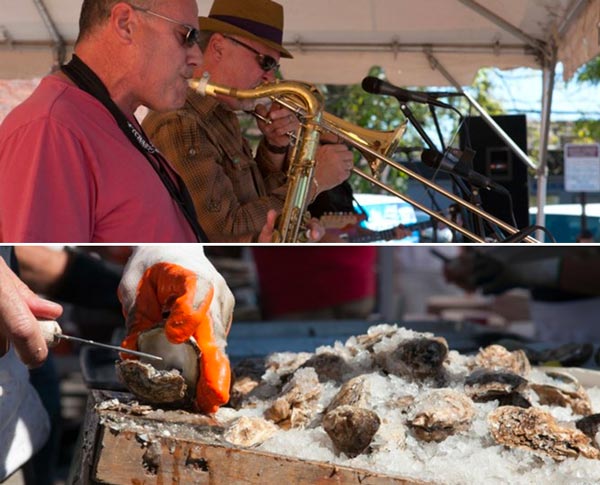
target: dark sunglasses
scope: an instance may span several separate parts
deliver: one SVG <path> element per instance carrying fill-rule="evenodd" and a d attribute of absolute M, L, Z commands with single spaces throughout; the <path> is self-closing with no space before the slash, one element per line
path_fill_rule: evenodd
<path fill-rule="evenodd" d="M 280 66 L 276 59 L 271 56 L 261 53 L 257 50 L 250 46 L 232 37 L 222 35 L 227 39 L 237 44 L 242 46 L 256 54 L 256 59 L 259 65 L 263 71 L 268 72 L 274 70 L 279 69 Z"/>
<path fill-rule="evenodd" d="M 182 42 L 183 46 L 190 48 L 199 43 L 199 30 L 196 28 L 184 23 L 180 22 L 176 20 L 157 13 L 149 9 L 144 8 L 133 5 L 130 4 L 133 9 L 159 18 L 178 25 L 184 27 L 187 31 Z"/>

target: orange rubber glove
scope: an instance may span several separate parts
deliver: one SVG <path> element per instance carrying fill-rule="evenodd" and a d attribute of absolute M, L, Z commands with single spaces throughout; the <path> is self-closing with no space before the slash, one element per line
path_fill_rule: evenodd
<path fill-rule="evenodd" d="M 140 247 L 135 250 L 125 269 L 119 289 L 119 295 L 126 319 L 127 334 L 122 344 L 125 348 L 144 351 L 137 338 L 144 332 L 162 325 L 167 341 L 176 346 L 194 338 L 200 352 L 195 398 L 196 408 L 205 413 L 213 413 L 229 400 L 230 380 L 231 376 L 229 360 L 225 352 L 226 338 L 232 321 L 234 298 L 225 281 L 205 256 L 201 246 L 184 246 Z M 163 357 L 167 365 L 173 348 L 165 349 Z M 136 358 L 130 355 L 122 354 L 122 359 Z"/>

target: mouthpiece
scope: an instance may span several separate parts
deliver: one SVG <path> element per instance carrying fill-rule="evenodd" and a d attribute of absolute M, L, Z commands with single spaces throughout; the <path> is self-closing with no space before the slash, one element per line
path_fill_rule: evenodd
<path fill-rule="evenodd" d="M 209 80 L 209 75 L 203 75 L 199 80 L 198 78 L 190 79 L 188 82 L 189 87 L 202 96 L 206 96 L 207 92 L 207 87 Z"/>

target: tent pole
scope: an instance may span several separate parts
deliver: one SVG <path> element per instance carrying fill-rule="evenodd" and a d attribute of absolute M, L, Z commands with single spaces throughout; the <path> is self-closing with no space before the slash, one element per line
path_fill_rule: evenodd
<path fill-rule="evenodd" d="M 513 35 L 540 52 L 544 52 L 544 44 L 538 40 L 521 30 L 498 15 L 474 0 L 458 0 L 458 1 L 488 20 L 499 27 Z"/>
<path fill-rule="evenodd" d="M 545 228 L 545 216 L 544 209 L 546 204 L 547 194 L 547 183 L 548 173 L 547 166 L 548 152 L 551 110 L 553 94 L 555 84 L 554 80 L 555 76 L 557 60 L 557 50 L 554 48 L 552 57 L 545 60 L 543 69 L 542 106 L 540 133 L 539 156 L 539 164 L 536 172 L 537 184 L 537 209 L 536 224 Z M 538 229 L 536 238 L 543 242 L 544 240 L 544 232 Z"/>
<path fill-rule="evenodd" d="M 35 5 L 42 20 L 48 30 L 53 41 L 54 60 L 54 64 L 51 69 L 52 72 L 59 69 L 64 62 L 65 61 L 66 53 L 65 41 L 60 34 L 53 20 L 50 16 L 43 0 L 33 0 L 34 5 Z"/>
<path fill-rule="evenodd" d="M 481 105 L 470 95 L 464 91 L 462 87 L 438 61 L 431 52 L 425 51 L 432 68 L 439 70 L 444 77 L 461 93 L 464 95 L 469 102 L 480 114 L 482 118 L 490 127 L 507 145 L 527 166 L 535 170 L 538 168 L 534 162 L 528 156 L 493 119 Z"/>

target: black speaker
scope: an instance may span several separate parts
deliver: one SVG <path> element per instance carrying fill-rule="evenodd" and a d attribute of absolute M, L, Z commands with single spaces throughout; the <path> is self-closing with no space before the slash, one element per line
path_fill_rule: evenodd
<path fill-rule="evenodd" d="M 463 150 L 468 146 L 476 152 L 473 161 L 473 169 L 489 177 L 496 182 L 504 186 L 511 194 L 515 221 L 513 221 L 508 198 L 503 194 L 487 190 L 481 190 L 481 197 L 483 210 L 513 226 L 515 222 L 519 229 L 530 225 L 529 218 L 529 194 L 527 168 L 525 164 L 504 142 L 489 126 L 481 117 L 466 117 L 460 131 L 460 145 Z M 523 151 L 527 154 L 527 128 L 525 115 L 500 115 L 492 118 Z"/>

